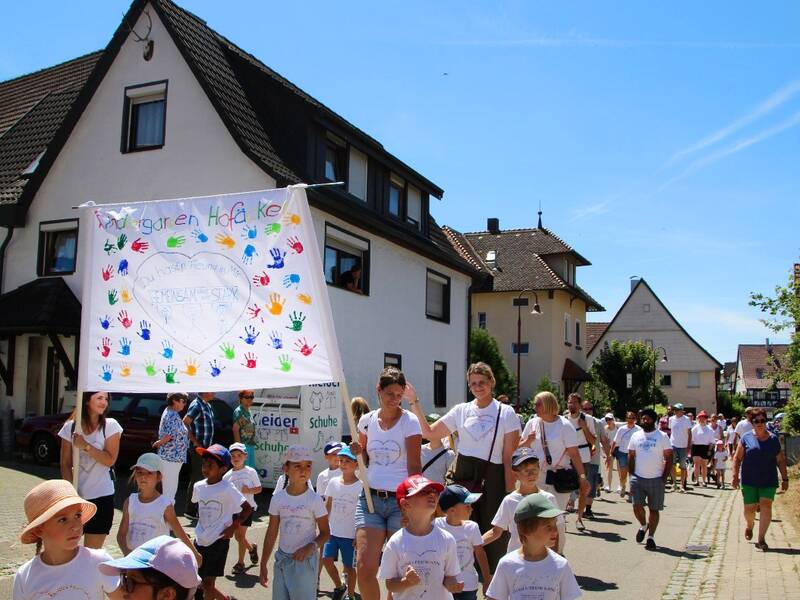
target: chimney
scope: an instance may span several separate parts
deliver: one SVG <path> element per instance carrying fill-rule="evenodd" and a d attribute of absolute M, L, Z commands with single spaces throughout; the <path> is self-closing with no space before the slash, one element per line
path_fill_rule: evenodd
<path fill-rule="evenodd" d="M 636 276 L 632 276 L 630 279 L 630 289 L 632 293 L 634 289 L 638 284 L 641 279 L 640 277 Z"/>
<path fill-rule="evenodd" d="M 773 353 L 773 351 L 770 343 L 770 339 L 768 338 L 766 338 L 765 345 L 767 353 L 767 354 L 771 356 Z"/>
<path fill-rule="evenodd" d="M 499 223 L 499 218 L 487 218 L 487 229 L 489 233 L 496 234 L 500 232 Z"/>

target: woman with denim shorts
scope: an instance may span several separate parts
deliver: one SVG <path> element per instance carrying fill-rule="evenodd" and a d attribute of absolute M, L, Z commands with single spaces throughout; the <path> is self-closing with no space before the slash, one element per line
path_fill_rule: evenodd
<path fill-rule="evenodd" d="M 367 476 L 374 512 L 369 512 L 364 491 L 360 496 L 355 515 L 357 579 L 362 600 L 380 600 L 380 591 L 377 576 L 381 553 L 385 540 L 401 527 L 401 511 L 396 499 L 396 489 L 408 476 L 421 472 L 421 431 L 419 421 L 414 414 L 403 409 L 401 405 L 403 398 L 415 398 L 416 394 L 399 368 L 389 367 L 382 371 L 376 388 L 380 399 L 380 408 L 363 415 L 358 424 L 359 442 L 351 444 L 351 449 L 356 455 L 361 453 L 368 462 Z"/>

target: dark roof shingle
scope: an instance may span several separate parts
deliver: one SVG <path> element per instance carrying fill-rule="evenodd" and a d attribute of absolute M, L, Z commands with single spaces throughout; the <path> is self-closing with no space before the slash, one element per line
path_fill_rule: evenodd
<path fill-rule="evenodd" d="M 22 334 L 27 333 L 43 333 L 76 334 L 80 333 L 81 305 L 77 298 L 61 277 L 46 277 L 36 279 L 0 296 L 0 333 Z"/>
<path fill-rule="evenodd" d="M 586 330 L 586 346 L 589 350 L 593 349 L 596 344 L 608 328 L 610 322 L 588 322 L 585 324 Z"/>

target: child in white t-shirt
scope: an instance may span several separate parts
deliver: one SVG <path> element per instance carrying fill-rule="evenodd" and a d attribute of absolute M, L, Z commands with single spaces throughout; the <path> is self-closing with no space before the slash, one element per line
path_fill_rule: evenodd
<path fill-rule="evenodd" d="M 316 491 L 324 500 L 326 496 L 326 490 L 329 481 L 336 477 L 341 476 L 341 471 L 339 467 L 339 453 L 344 446 L 341 442 L 332 441 L 326 444 L 323 451 L 325 459 L 329 467 L 321 471 L 317 477 L 316 484 Z"/>
<path fill-rule="evenodd" d="M 335 585 L 334 598 L 345 596 L 343 600 L 351 600 L 355 598 L 356 571 L 354 564 L 355 512 L 363 486 L 360 480 L 356 477 L 357 457 L 345 446 L 338 454 L 342 476 L 329 480 L 327 488 L 326 507 L 328 512 L 331 536 L 323 547 L 322 560 Z M 346 590 L 342 583 L 336 568 L 335 562 L 340 552 L 346 575 Z"/>
<path fill-rule="evenodd" d="M 291 445 L 284 454 L 284 469 L 289 482 L 285 488 L 274 493 L 269 506 L 270 520 L 264 540 L 260 565 L 260 582 L 265 588 L 269 583 L 268 563 L 277 541 L 278 547 L 275 553 L 273 585 L 272 600 L 311 599 L 316 598 L 319 557 L 319 549 L 329 538 L 329 527 L 327 513 L 323 500 L 308 484 L 311 474 L 313 456 L 309 449 L 300 445 Z"/>
<path fill-rule="evenodd" d="M 247 519 L 238 523 L 235 535 L 238 547 L 238 560 L 231 570 L 235 575 L 245 572 L 244 558 L 245 552 L 249 553 L 251 564 L 256 565 L 259 561 L 256 543 L 250 543 L 247 539 L 247 530 L 250 525 L 257 506 L 255 495 L 261 493 L 262 487 L 258 474 L 255 469 L 245 464 L 248 457 L 247 446 L 240 442 L 235 442 L 228 448 L 231 455 L 232 469 L 225 473 L 222 480 L 231 481 L 244 497 L 252 510 Z"/>
<path fill-rule="evenodd" d="M 446 531 L 433 525 L 433 517 L 436 510 L 439 495 L 445 487 L 420 475 L 410 475 L 396 489 L 396 499 L 404 517 L 404 526 L 393 534 L 385 545 L 377 578 L 385 580 L 387 590 L 392 593 L 394 600 L 416 600 L 423 597 L 427 600 L 452 600 L 452 594 L 463 591 L 464 584 L 456 580 L 460 571 L 455 538 Z"/>
<path fill-rule="evenodd" d="M 486 596 L 490 600 L 525 600 L 529 598 L 540 600 L 573 600 L 580 597 L 582 593 L 567 560 L 551 549 L 558 535 L 556 519 L 565 514 L 541 494 L 529 494 L 517 506 L 514 516 L 521 541 L 521 547 L 505 556 L 499 561 Z"/>
<path fill-rule="evenodd" d="M 37 600 L 42 598 L 77 597 L 88 600 L 104 600 L 107 594 L 114 598 L 121 598 L 119 577 L 102 575 L 98 569 L 98 564 L 112 559 L 104 549 L 91 549 L 80 545 L 84 524 L 96 513 L 96 506 L 80 497 L 70 482 L 59 479 L 45 481 L 34 487 L 25 497 L 24 505 L 28 523 L 21 533 L 20 539 L 23 544 L 37 544 L 36 555 L 20 567 L 14 577 L 11 600 Z"/>
<path fill-rule="evenodd" d="M 521 544 L 514 519 L 515 510 L 522 499 L 526 496 L 532 494 L 540 494 L 548 498 L 552 503 L 556 504 L 556 499 L 552 494 L 539 488 L 538 481 L 540 473 L 539 460 L 533 449 L 525 447 L 520 447 L 512 455 L 512 469 L 519 482 L 519 489 L 505 496 L 492 521 L 492 529 L 483 534 L 483 544 L 487 545 L 495 541 L 507 530 L 510 534 L 506 552 L 511 552 L 519 548 Z M 566 522 L 561 516 L 557 521 L 558 533 L 555 544 L 552 548 L 558 552 L 562 551 L 565 540 Z"/>
<path fill-rule="evenodd" d="M 725 488 L 725 472 L 727 468 L 727 463 L 729 456 L 729 454 L 722 440 L 717 440 L 715 444 L 714 461 L 714 466 L 716 477 L 716 482 L 717 488 Z"/>
<path fill-rule="evenodd" d="M 157 485 L 162 479 L 162 460 L 156 453 L 145 453 L 139 457 L 136 464 L 131 468 L 133 472 L 131 480 L 135 482 L 138 491 L 125 500 L 123 507 L 123 514 L 117 535 L 117 542 L 123 553 L 127 555 L 135 548 L 156 537 L 169 534 L 170 530 L 192 550 L 199 565 L 202 561 L 201 556 L 182 527 L 177 518 L 172 500 L 158 492 Z"/>
<path fill-rule="evenodd" d="M 439 507 L 447 516 L 435 519 L 434 525 L 453 535 L 456 542 L 460 573 L 457 577 L 458 581 L 463 584 L 463 590 L 453 595 L 454 600 L 473 600 L 477 597 L 478 581 L 478 574 L 475 568 L 475 562 L 477 562 L 483 578 L 482 589 L 485 597 L 491 578 L 491 574 L 478 524 L 468 519 L 472 512 L 472 504 L 481 498 L 481 493 L 471 493 L 461 485 L 448 485 L 439 498 Z"/>

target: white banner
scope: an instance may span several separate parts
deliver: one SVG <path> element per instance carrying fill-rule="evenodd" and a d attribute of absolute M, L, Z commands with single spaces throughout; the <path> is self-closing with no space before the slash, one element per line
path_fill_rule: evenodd
<path fill-rule="evenodd" d="M 165 392 L 175 389 L 214 391 L 283 387 L 339 381 L 341 368 L 321 260 L 304 188 L 292 188 L 199 198 L 92 207 L 84 219 L 89 237 L 84 279 L 79 389 L 134 392 Z"/>

